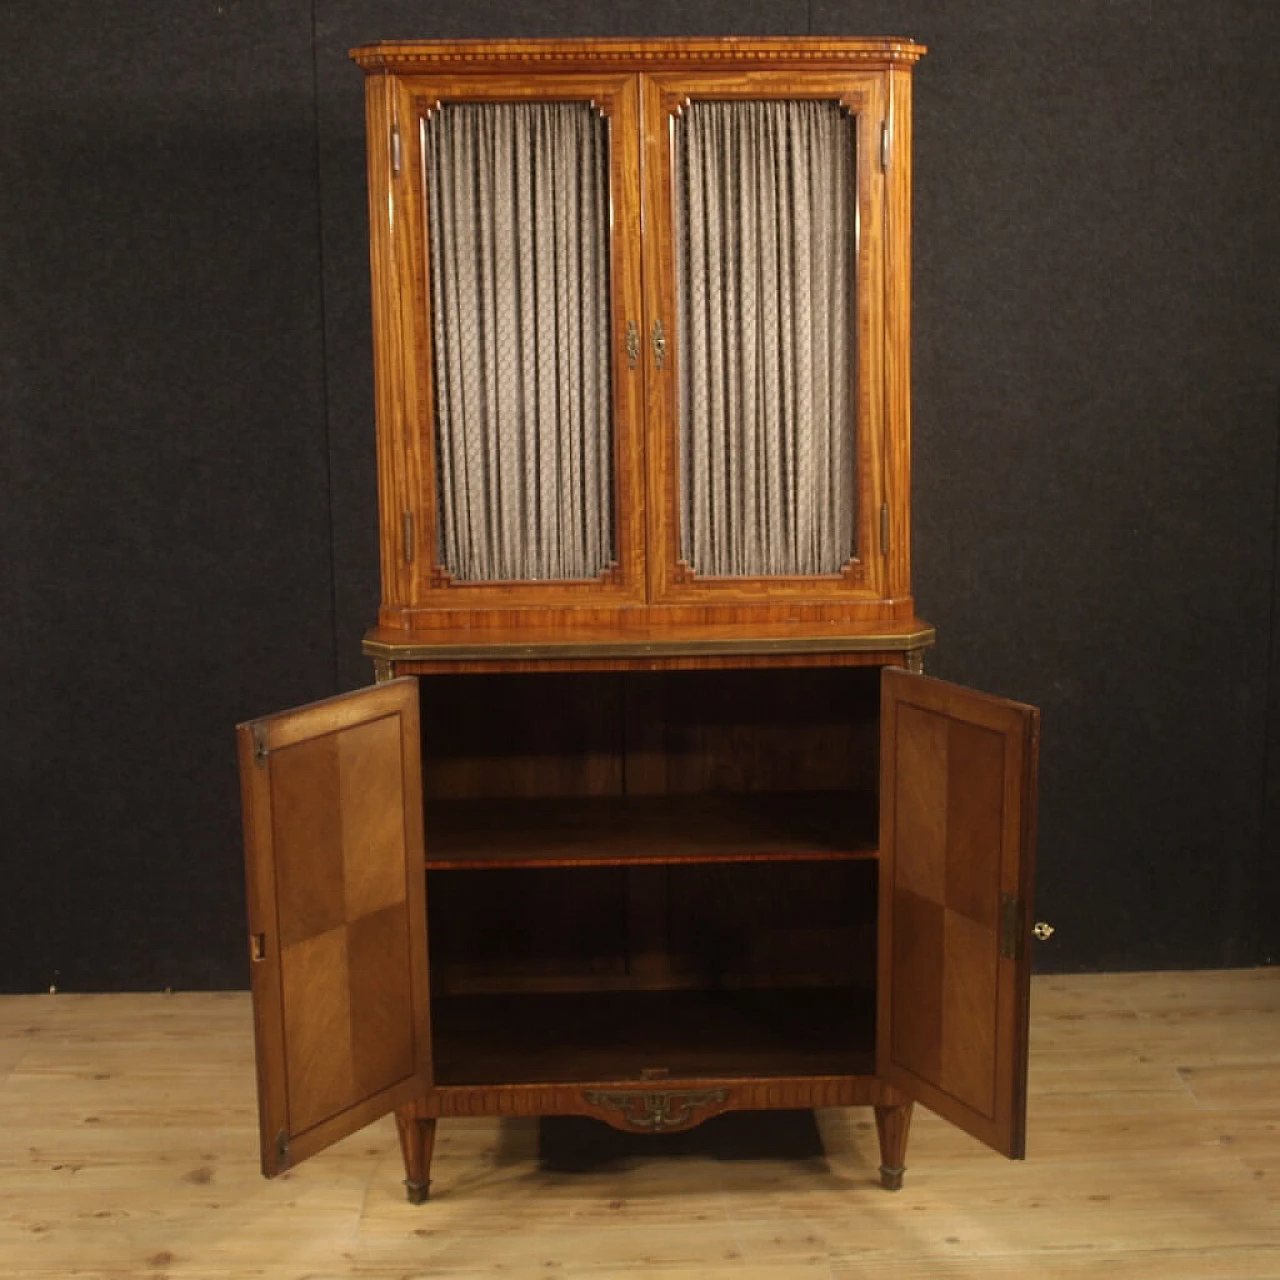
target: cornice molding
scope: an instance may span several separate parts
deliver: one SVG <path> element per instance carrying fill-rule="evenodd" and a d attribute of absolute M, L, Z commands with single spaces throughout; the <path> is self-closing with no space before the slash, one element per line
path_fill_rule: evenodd
<path fill-rule="evenodd" d="M 903 38 L 830 39 L 820 38 L 726 39 L 636 41 L 618 40 L 425 41 L 385 42 L 354 48 L 349 56 L 367 73 L 456 70 L 498 70 L 506 68 L 570 69 L 592 67 L 651 71 L 723 64 L 771 66 L 827 67 L 913 65 L 927 52 L 925 47 Z"/>

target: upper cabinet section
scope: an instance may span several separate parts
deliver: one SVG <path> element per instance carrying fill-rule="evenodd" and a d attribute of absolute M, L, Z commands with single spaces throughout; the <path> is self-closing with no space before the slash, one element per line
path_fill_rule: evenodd
<path fill-rule="evenodd" d="M 719 621 L 750 622 L 774 604 L 811 603 L 825 620 L 856 622 L 909 619 L 909 71 L 924 49 L 901 40 L 765 40 L 386 43 L 353 52 L 366 74 L 379 456 L 384 627 L 420 631 L 517 608 L 556 625 L 632 620 L 687 622 L 713 604 Z"/>

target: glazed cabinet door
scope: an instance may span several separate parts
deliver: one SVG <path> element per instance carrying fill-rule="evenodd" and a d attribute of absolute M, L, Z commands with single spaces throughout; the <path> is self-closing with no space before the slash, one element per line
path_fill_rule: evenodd
<path fill-rule="evenodd" d="M 889 667 L 882 674 L 880 838 L 881 869 L 877 1049 L 877 1075 L 1006 1156 L 1024 1156 L 1030 964 L 1027 947 L 1035 831 L 1038 716 L 1036 709 Z"/>
<path fill-rule="evenodd" d="M 271 1177 L 427 1091 L 431 1082 L 419 724 L 416 680 L 403 679 L 238 726 L 263 1173 Z"/>
<path fill-rule="evenodd" d="M 384 600 L 382 624 L 411 626 L 424 620 L 417 610 L 622 604 L 644 599 L 638 79 L 632 74 L 534 72 L 373 76 L 367 87 Z"/>
<path fill-rule="evenodd" d="M 650 583 L 653 600 L 684 603 L 830 601 L 876 608 L 907 583 L 891 582 L 888 519 L 892 485 L 905 489 L 905 455 L 893 452 L 889 419 L 905 447 L 905 405 L 886 405 L 886 298 L 890 250 L 886 212 L 890 98 L 888 76 L 875 71 L 823 72 L 753 70 L 719 74 L 655 74 L 645 77 L 645 271 L 649 356 Z M 906 166 L 905 131 L 894 162 Z M 895 247 L 905 271 L 905 237 Z"/>

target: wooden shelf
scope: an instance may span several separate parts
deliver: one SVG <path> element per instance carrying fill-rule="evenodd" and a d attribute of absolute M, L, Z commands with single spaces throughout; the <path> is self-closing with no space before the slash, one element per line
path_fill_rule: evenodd
<path fill-rule="evenodd" d="M 874 807 L 870 798 L 854 792 L 703 793 L 687 795 L 552 797 L 460 800 L 430 799 L 426 802 L 426 865 L 430 870 L 601 865 L 633 865 L 685 863 L 864 859 L 877 857 Z"/>
<path fill-rule="evenodd" d="M 858 1075 L 874 1072 L 874 998 L 870 991 L 848 988 L 792 988 L 779 990 L 645 991 L 437 997 L 432 1004 L 434 1072 L 438 1085 L 490 1085 L 563 1082 L 624 1082 L 661 1079 Z"/>

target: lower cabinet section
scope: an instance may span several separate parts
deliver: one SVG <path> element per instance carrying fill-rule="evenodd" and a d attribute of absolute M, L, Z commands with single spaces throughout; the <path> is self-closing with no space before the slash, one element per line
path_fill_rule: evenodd
<path fill-rule="evenodd" d="M 884 1186 L 901 1186 L 912 1101 L 918 1099 L 1007 1155 L 1021 1155 L 1026 1046 L 1026 918 L 1034 805 L 1035 713 L 895 669 L 819 666 L 781 669 L 446 675 L 401 680 L 240 727 L 264 1172 L 275 1174 L 389 1110 L 397 1115 L 411 1200 L 426 1198 L 436 1120 L 461 1115 L 588 1115 L 621 1129 L 656 1134 L 687 1129 L 725 1111 L 864 1105 L 875 1107 Z"/>

